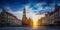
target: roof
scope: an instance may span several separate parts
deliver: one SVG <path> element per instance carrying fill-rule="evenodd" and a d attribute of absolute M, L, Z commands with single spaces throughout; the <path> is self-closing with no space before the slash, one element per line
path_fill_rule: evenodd
<path fill-rule="evenodd" d="M 17 17 L 7 11 L 3 9 L 1 13 L 6 13 L 6 14 L 11 16 L 15 18 Z"/>
<path fill-rule="evenodd" d="M 54 14 L 54 13 L 59 11 L 60 7 L 60 6 L 55 5 L 55 7 L 54 11 L 50 13 L 50 15 Z"/>

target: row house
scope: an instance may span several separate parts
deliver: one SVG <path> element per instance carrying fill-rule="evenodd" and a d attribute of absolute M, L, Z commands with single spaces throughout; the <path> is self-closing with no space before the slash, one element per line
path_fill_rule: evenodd
<path fill-rule="evenodd" d="M 60 5 L 59 7 L 56 3 L 54 11 L 54 23 L 56 24 L 60 24 Z"/>
<path fill-rule="evenodd" d="M 56 4 L 53 12 L 48 12 L 48 14 L 46 14 L 46 16 L 47 20 L 46 18 L 47 23 L 51 24 L 60 24 L 60 6 L 59 6 Z M 50 22 L 51 23 L 49 23 L 49 22 Z"/>
<path fill-rule="evenodd" d="M 1 25 L 6 26 L 10 26 L 19 25 L 23 24 L 20 22 L 22 21 L 17 18 L 17 17 L 3 9 L 0 14 L 0 27 Z"/>

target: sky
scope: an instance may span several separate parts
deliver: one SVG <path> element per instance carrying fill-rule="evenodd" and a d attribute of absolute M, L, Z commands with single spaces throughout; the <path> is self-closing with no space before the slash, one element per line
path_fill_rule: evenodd
<path fill-rule="evenodd" d="M 49 11 L 50 12 L 54 11 L 55 4 L 59 5 L 60 7 L 60 0 L 0 0 L 0 8 L 3 8 L 17 17 L 17 18 L 22 20 L 23 11 L 24 7 L 26 10 L 26 14 L 28 15 L 25 15 L 29 18 L 30 17 L 31 18 L 35 21 L 39 19 L 40 19 L 40 18 L 45 16 L 46 15 L 43 15 Z"/>

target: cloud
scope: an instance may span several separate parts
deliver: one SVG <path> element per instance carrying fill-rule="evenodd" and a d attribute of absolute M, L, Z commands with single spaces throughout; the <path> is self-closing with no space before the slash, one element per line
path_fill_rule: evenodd
<path fill-rule="evenodd" d="M 8 6 L 6 6 L 4 5 L 4 8 L 10 11 L 9 12 L 16 16 L 17 18 L 22 20 L 23 12 L 25 6 L 26 12 L 28 14 L 26 15 L 28 18 L 30 17 L 30 18 L 32 18 L 33 20 L 36 20 L 42 17 L 44 17 L 44 14 L 45 12 L 50 11 L 54 9 L 55 2 L 53 2 L 51 3 L 52 0 L 51 0 L 47 2 L 47 0 L 45 0 L 43 1 L 43 0 L 32 0 L 30 1 L 28 0 L 28 3 L 27 0 L 25 1 L 25 0 L 21 0 L 21 2 L 17 0 L 16 0 L 14 2 L 11 0 L 10 2 L 7 1 L 8 2 L 4 1 L 5 3 L 9 3 L 5 5 L 8 5 Z M 58 3 L 60 5 L 60 2 Z M 12 1 L 12 2 L 11 1 Z M 33 1 L 34 1 L 34 2 Z M 1 2 L 2 3 L 2 2 Z M 11 3 L 10 2 L 11 2 Z M 3 5 L 3 4 L 2 5 Z M 49 4 L 49 5 L 48 5 Z"/>
<path fill-rule="evenodd" d="M 9 12 L 10 13 L 17 17 L 17 18 L 22 20 L 22 12 L 24 12 L 20 10 L 20 9 L 15 11 L 10 8 L 11 7 L 9 7 L 3 8 Z"/>
<path fill-rule="evenodd" d="M 11 11 L 7 11 L 9 12 L 17 17 L 17 18 L 22 20 L 22 12 L 24 11 L 17 11 L 15 12 Z"/>
<path fill-rule="evenodd" d="M 30 7 L 30 5 L 27 5 L 25 6 L 26 10 L 28 19 L 29 17 L 33 19 L 35 21 L 36 21 L 42 17 L 44 17 L 44 15 L 40 14 L 42 15 L 36 15 L 36 14 L 33 9 L 34 8 Z M 38 10 L 37 9 L 37 11 L 38 11 Z M 28 12 L 29 12 L 29 13 L 28 14 Z"/>
<path fill-rule="evenodd" d="M 36 15 L 36 13 L 30 12 L 27 14 L 28 19 L 29 17 L 33 19 L 33 21 L 36 21 L 42 17 L 44 17 L 44 13 L 42 16 L 42 14 L 40 15 Z"/>

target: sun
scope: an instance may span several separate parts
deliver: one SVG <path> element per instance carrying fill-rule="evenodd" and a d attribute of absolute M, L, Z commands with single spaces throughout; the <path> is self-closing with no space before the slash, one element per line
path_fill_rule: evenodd
<path fill-rule="evenodd" d="M 33 21 L 33 27 L 37 27 L 37 21 Z"/>
<path fill-rule="evenodd" d="M 35 21 L 33 25 L 36 26 L 37 24 Z"/>

